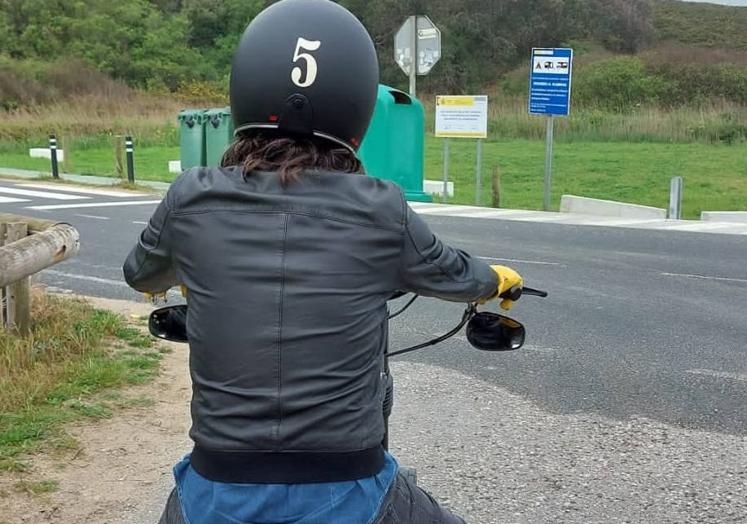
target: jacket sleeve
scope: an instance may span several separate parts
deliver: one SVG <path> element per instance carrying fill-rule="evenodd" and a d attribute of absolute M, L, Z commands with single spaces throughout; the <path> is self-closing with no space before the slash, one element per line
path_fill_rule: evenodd
<path fill-rule="evenodd" d="M 124 264 L 123 269 L 125 280 L 130 286 L 138 291 L 155 293 L 166 291 L 179 283 L 173 262 L 171 247 L 172 243 L 170 222 L 172 211 L 169 201 L 170 194 L 167 194 L 154 213 L 145 229 L 141 234 L 138 242 L 131 251 Z"/>
<path fill-rule="evenodd" d="M 401 267 L 402 289 L 425 296 L 431 296 L 455 302 L 471 302 L 490 297 L 497 292 L 497 277 L 488 264 L 471 256 L 465 252 L 451 247 L 441 242 L 431 231 L 425 222 L 407 205 L 405 209 L 404 238 Z"/>

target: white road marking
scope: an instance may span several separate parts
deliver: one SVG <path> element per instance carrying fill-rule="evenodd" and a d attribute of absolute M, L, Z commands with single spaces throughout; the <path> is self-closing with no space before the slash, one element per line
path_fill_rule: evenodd
<path fill-rule="evenodd" d="M 419 214 L 436 214 L 446 216 L 451 216 L 457 214 L 461 212 L 465 212 L 474 211 L 480 208 L 476 208 L 473 206 L 440 206 L 436 208 L 419 208 L 415 210 Z"/>
<path fill-rule="evenodd" d="M 119 206 L 125 206 L 148 205 L 159 204 L 162 200 L 149 200 L 145 201 L 131 201 L 109 202 L 90 203 L 78 204 L 43 205 L 41 206 L 29 206 L 28 209 L 43 210 L 69 209 L 76 208 L 112 207 Z"/>
<path fill-rule="evenodd" d="M 130 288 L 130 287 L 125 281 L 121 281 L 105 278 L 74 274 L 51 269 L 45 269 L 40 273 L 61 277 L 81 280 L 114 286 Z M 177 288 L 173 288 L 167 291 L 167 297 L 181 297 L 181 291 Z"/>
<path fill-rule="evenodd" d="M 709 376 L 711 377 L 725 379 L 747 382 L 747 374 L 733 373 L 714 370 L 704 369 L 693 369 L 684 371 L 689 374 Z"/>
<path fill-rule="evenodd" d="M 80 214 L 76 214 L 75 216 L 86 218 L 102 220 L 110 220 L 110 218 L 108 217 L 96 216 L 92 215 Z"/>
<path fill-rule="evenodd" d="M 678 277 L 698 279 L 719 281 L 747 283 L 747 279 L 708 276 L 691 274 L 687 274 L 667 273 L 665 272 L 660 275 L 667 276 Z"/>
<path fill-rule="evenodd" d="M 26 199 L 22 199 L 7 197 L 0 196 L 0 203 L 15 203 L 24 202 L 28 202 L 30 201 Z"/>
<path fill-rule="evenodd" d="M 696 232 L 720 229 L 721 228 L 725 227 L 725 224 L 718 222 L 711 222 L 699 223 L 695 223 L 685 224 L 668 224 L 664 227 L 668 230 L 672 230 L 691 231 Z"/>
<path fill-rule="evenodd" d="M 530 260 L 516 259 L 493 257 L 475 257 L 482 260 L 491 261 L 502 262 L 521 263 L 538 265 L 557 266 L 564 266 L 564 264 L 553 262 L 538 261 Z"/>
<path fill-rule="evenodd" d="M 83 275 L 79 275 L 50 269 L 42 270 L 42 274 L 48 274 L 61 277 L 89 281 L 104 284 L 122 287 L 130 287 L 126 282 L 98 277 Z"/>
<path fill-rule="evenodd" d="M 55 190 L 65 192 L 70 192 L 84 194 L 98 195 L 111 197 L 126 198 L 137 197 L 139 193 L 119 191 L 107 189 L 87 188 L 76 186 L 70 186 L 59 184 L 15 184 L 19 187 L 32 188 L 36 188 L 48 190 Z"/>
<path fill-rule="evenodd" d="M 140 225 L 148 225 L 148 222 L 140 221 L 134 221 L 131 223 L 135 224 Z"/>
<path fill-rule="evenodd" d="M 704 223 L 699 221 L 658 219 L 638 219 L 540 211 L 499 209 L 465 205 L 455 205 L 436 203 L 421 203 L 413 202 L 409 204 L 418 214 L 494 220 L 516 221 L 532 223 L 553 223 L 566 225 L 631 228 L 637 229 L 720 234 L 747 235 L 747 224 L 721 222 L 717 223 Z"/>
<path fill-rule="evenodd" d="M 90 197 L 75 195 L 65 194 L 43 191 L 36 191 L 25 189 L 18 189 L 1 186 L 0 189 L 0 193 L 41 198 L 60 200 L 73 200 L 90 199 Z"/>

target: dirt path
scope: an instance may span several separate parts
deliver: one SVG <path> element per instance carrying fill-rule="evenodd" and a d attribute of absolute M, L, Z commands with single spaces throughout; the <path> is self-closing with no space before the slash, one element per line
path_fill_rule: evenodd
<path fill-rule="evenodd" d="M 24 474 L 0 474 L 0 524 L 26 523 L 105 524 L 157 522 L 163 504 L 172 484 L 171 467 L 191 447 L 187 432 L 189 425 L 188 401 L 191 389 L 188 371 L 186 346 L 173 344 L 173 352 L 164 355 L 161 375 L 151 384 L 126 389 L 123 394 L 150 397 L 155 403 L 148 407 L 123 409 L 110 419 L 73 426 L 68 431 L 80 441 L 80 450 L 61 456 L 40 455 L 34 458 L 32 470 Z M 117 311 L 127 316 L 146 314 L 153 308 L 148 304 L 110 300 L 91 299 L 96 306 Z M 14 485 L 20 480 L 36 481 L 53 480 L 59 482 L 59 491 L 44 495 L 32 495 L 18 492 Z"/>
<path fill-rule="evenodd" d="M 626 420 L 610 420 L 594 414 L 551 414 L 533 403 L 492 384 L 444 368 L 406 362 L 393 363 L 397 392 L 391 428 L 394 453 L 403 464 L 417 467 L 421 485 L 474 524 L 511 523 L 712 523 L 747 523 L 747 437 L 684 429 L 637 417 Z M 174 345 L 174 351 L 164 358 L 161 376 L 152 384 L 129 391 L 155 399 L 153 407 L 124 410 L 108 421 L 72 428 L 81 444 L 81 451 L 61 458 L 38 456 L 28 480 L 58 480 L 60 491 L 42 497 L 17 493 L 13 487 L 19 476 L 0 475 L 0 523 L 155 524 L 171 486 L 171 466 L 190 448 L 188 402 L 190 390 L 186 347 Z M 149 312 L 149 305 L 98 300 L 96 304 L 128 314 Z"/>

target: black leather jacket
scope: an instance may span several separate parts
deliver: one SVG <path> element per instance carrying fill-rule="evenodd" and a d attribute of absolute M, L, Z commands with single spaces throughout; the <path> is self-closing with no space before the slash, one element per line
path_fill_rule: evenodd
<path fill-rule="evenodd" d="M 387 300 L 397 289 L 459 302 L 473 301 L 496 293 L 496 277 L 487 264 L 440 242 L 407 204 L 398 186 L 367 176 L 326 172 L 309 172 L 284 189 L 274 173 L 255 172 L 244 181 L 239 169 L 198 168 L 185 172 L 173 184 L 124 264 L 125 280 L 138 291 L 159 292 L 181 283 L 188 287 L 188 331 L 193 388 L 192 411 L 193 467 L 206 477 L 222 482 L 270 482 L 293 483 L 347 480 L 374 475 L 383 466 L 382 356 L 387 344 Z"/>

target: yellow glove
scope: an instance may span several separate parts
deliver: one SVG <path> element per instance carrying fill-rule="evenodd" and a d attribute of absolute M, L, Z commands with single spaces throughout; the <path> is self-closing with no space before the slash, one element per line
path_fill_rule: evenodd
<path fill-rule="evenodd" d="M 188 289 L 184 284 L 180 285 L 180 290 L 183 297 L 186 298 L 188 293 Z"/>
<path fill-rule="evenodd" d="M 523 288 L 523 278 L 514 270 L 508 267 L 499 265 L 494 265 L 490 267 L 496 274 L 498 283 L 497 292 L 492 296 L 487 299 L 480 301 L 481 305 L 491 300 L 496 299 L 513 288 L 516 287 Z M 500 303 L 500 307 L 505 310 L 509 310 L 513 307 L 514 301 L 508 298 L 504 298 Z"/>
<path fill-rule="evenodd" d="M 154 304 L 158 301 L 161 300 L 166 301 L 167 299 L 167 292 L 163 292 L 151 293 L 146 292 L 145 294 L 144 292 L 145 299 Z"/>

